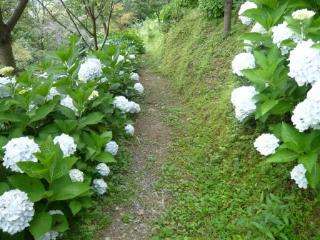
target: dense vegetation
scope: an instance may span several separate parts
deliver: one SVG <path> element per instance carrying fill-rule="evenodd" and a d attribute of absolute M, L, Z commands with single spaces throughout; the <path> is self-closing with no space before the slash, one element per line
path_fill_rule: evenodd
<path fill-rule="evenodd" d="M 167 207 L 153 224 L 153 239 L 265 239 L 320 240 L 318 213 L 319 209 L 318 199 L 320 187 L 319 158 L 320 150 L 319 77 L 320 71 L 319 0 L 287 0 L 283 1 L 263 0 L 238 1 L 226 0 L 155 0 L 147 1 L 125 0 L 61 0 L 57 1 L 39 0 L 0 1 L 0 239 L 38 240 L 73 239 L 93 239 L 103 237 L 100 233 L 112 220 L 108 214 L 117 205 L 130 199 L 131 189 L 122 183 L 134 181 L 124 174 L 130 167 L 130 154 L 125 147 L 134 135 L 134 119 L 141 110 L 138 103 L 144 91 L 138 72 L 143 53 L 147 55 L 147 66 L 169 80 L 175 103 L 164 110 L 164 119 L 174 132 L 174 141 L 169 150 L 170 155 L 162 167 L 158 188 L 170 194 L 170 200 Z"/>

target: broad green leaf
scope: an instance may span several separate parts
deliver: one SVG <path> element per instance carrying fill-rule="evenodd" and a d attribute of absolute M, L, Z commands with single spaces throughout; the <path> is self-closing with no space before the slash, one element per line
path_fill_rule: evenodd
<path fill-rule="evenodd" d="M 103 114 L 99 112 L 93 112 L 86 116 L 81 118 L 79 121 L 78 128 L 80 128 L 80 129 L 88 125 L 93 125 L 98 123 L 101 122 L 104 117 L 104 114 Z"/>
<path fill-rule="evenodd" d="M 27 193 L 31 201 L 34 202 L 40 201 L 44 196 L 46 191 L 44 186 L 39 179 L 32 178 L 26 175 L 20 174 L 19 175 L 15 175 L 11 176 L 8 177 L 8 180 L 12 186 L 21 190 Z"/>
<path fill-rule="evenodd" d="M 319 187 L 320 179 L 320 164 L 318 163 L 316 163 L 313 168 L 311 173 L 308 173 L 307 171 L 307 175 L 308 181 L 310 185 L 313 189 L 315 189 Z"/>
<path fill-rule="evenodd" d="M 312 171 L 317 162 L 318 158 L 318 154 L 313 152 L 306 154 L 299 157 L 298 161 L 300 162 L 298 163 L 302 163 L 309 173 L 312 173 Z"/>
<path fill-rule="evenodd" d="M 29 123 L 31 123 L 40 120 L 44 119 L 48 114 L 52 112 L 57 104 L 57 99 L 52 101 L 51 101 L 48 103 L 43 105 L 35 110 L 34 113 L 32 110 L 32 116 L 30 116 L 30 120 Z"/>
<path fill-rule="evenodd" d="M 111 153 L 105 152 L 103 152 L 100 154 L 94 159 L 93 160 L 104 163 L 111 163 L 116 162 L 114 157 Z"/>
<path fill-rule="evenodd" d="M 303 134 L 301 133 L 296 129 L 292 126 L 288 124 L 283 122 L 282 125 L 282 129 L 281 134 L 283 142 L 287 143 L 287 145 L 292 147 L 292 150 L 298 151 L 301 150 L 301 146 L 302 146 L 304 141 L 303 136 Z"/>
<path fill-rule="evenodd" d="M 268 157 L 266 161 L 269 163 L 282 163 L 289 162 L 293 161 L 298 158 L 298 154 L 294 152 L 287 149 L 279 149 L 276 153 L 269 157 Z"/>
<path fill-rule="evenodd" d="M 278 100 L 271 99 L 266 101 L 258 108 L 257 112 L 257 116 L 260 117 L 264 115 L 270 111 L 271 110 L 278 104 Z"/>
<path fill-rule="evenodd" d="M 69 228 L 68 220 L 67 219 L 65 215 L 57 214 L 53 215 L 52 216 L 52 220 L 53 218 L 52 225 L 52 230 L 55 231 L 62 233 L 68 230 Z"/>
<path fill-rule="evenodd" d="M 45 212 L 39 212 L 38 214 L 37 212 L 33 219 L 29 228 L 29 229 L 31 233 L 35 239 L 39 239 L 41 237 L 51 229 L 52 223 L 52 217 L 49 213 Z"/>
<path fill-rule="evenodd" d="M 53 182 L 50 189 L 48 189 L 53 191 L 53 195 L 50 200 L 66 200 L 75 198 L 89 191 L 91 189 L 90 188 L 89 184 L 85 183 L 77 182 L 72 182 L 69 177 L 70 176 L 66 176 L 64 177 L 59 179 Z"/>
<path fill-rule="evenodd" d="M 82 205 L 80 201 L 76 200 L 72 200 L 69 204 L 69 207 L 73 215 L 75 215 L 82 209 Z"/>
<path fill-rule="evenodd" d="M 46 174 L 48 173 L 48 169 L 44 168 L 41 163 L 36 162 L 32 162 L 28 161 L 30 162 L 21 162 L 17 163 L 17 164 L 21 170 L 29 176 L 35 178 L 40 178 L 38 179 L 45 178 Z"/>

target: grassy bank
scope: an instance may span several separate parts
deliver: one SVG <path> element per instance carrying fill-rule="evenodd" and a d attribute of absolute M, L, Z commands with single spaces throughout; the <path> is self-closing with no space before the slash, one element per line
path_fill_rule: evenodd
<path fill-rule="evenodd" d="M 259 132 L 236 122 L 230 102 L 230 94 L 234 86 L 241 85 L 230 72 L 230 65 L 233 58 L 241 49 L 239 37 L 245 30 L 243 26 L 235 25 L 231 35 L 225 40 L 221 31 L 223 23 L 205 20 L 197 11 L 193 11 L 171 27 L 169 33 L 161 34 L 156 24 L 144 26 L 141 31 L 147 45 L 147 49 L 155 69 L 171 81 L 171 86 L 180 98 L 180 107 L 166 109 L 166 121 L 175 129 L 177 137 L 171 149 L 171 155 L 162 171 L 162 180 L 158 185 L 171 193 L 172 197 L 170 205 L 162 216 L 155 224 L 155 239 L 274 239 L 320 239 L 317 229 L 319 222 L 317 218 L 317 204 L 310 192 L 300 190 L 290 181 L 288 173 L 292 166 L 265 164 L 263 159 L 253 150 L 253 142 Z M 276 196 L 265 204 L 270 192 Z"/>

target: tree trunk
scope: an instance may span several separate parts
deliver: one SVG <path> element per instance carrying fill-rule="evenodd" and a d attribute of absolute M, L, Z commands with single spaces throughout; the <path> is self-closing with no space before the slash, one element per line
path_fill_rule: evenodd
<path fill-rule="evenodd" d="M 0 28 L 0 65 L 7 66 L 11 66 L 15 68 L 16 66 L 12 48 L 11 35 L 10 31 L 7 26 L 3 25 L 1 25 Z"/>
<path fill-rule="evenodd" d="M 225 0 L 224 3 L 224 34 L 226 35 L 230 32 L 231 28 L 232 9 L 232 7 L 233 1 L 231 0 Z"/>

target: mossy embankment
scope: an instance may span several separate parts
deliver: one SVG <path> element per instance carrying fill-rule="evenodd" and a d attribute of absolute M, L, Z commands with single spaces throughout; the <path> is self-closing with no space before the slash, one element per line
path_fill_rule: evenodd
<path fill-rule="evenodd" d="M 170 80 L 170 85 L 179 97 L 177 106 L 166 109 L 165 117 L 168 123 L 175 130 L 176 136 L 170 152 L 172 156 L 167 160 L 162 172 L 162 179 L 158 186 L 169 191 L 172 197 L 166 210 L 155 224 L 156 233 L 154 239 L 256 239 L 248 226 L 245 227 L 238 222 L 245 218 L 250 221 L 259 213 L 263 198 L 271 193 L 277 195 L 286 205 L 289 216 L 289 222 L 281 231 L 290 239 L 320 239 L 317 235 L 317 218 L 315 213 L 316 204 L 313 196 L 308 192 L 299 190 L 289 179 L 289 171 L 292 166 L 284 165 L 268 165 L 255 151 L 253 147 L 253 141 L 259 133 L 253 122 L 248 124 L 239 124 L 235 119 L 232 107 L 230 103 L 230 95 L 233 88 L 243 84 L 232 75 L 230 68 L 231 62 L 234 56 L 241 51 L 241 42 L 238 37 L 247 30 L 242 26 L 235 24 L 230 37 L 224 38 L 222 31 L 223 27 L 221 20 L 215 22 L 204 19 L 198 11 L 192 11 L 180 21 L 172 25 L 168 32 L 162 33 L 157 29 L 156 24 L 146 26 L 139 30 L 145 39 L 151 64 L 159 73 Z"/>

